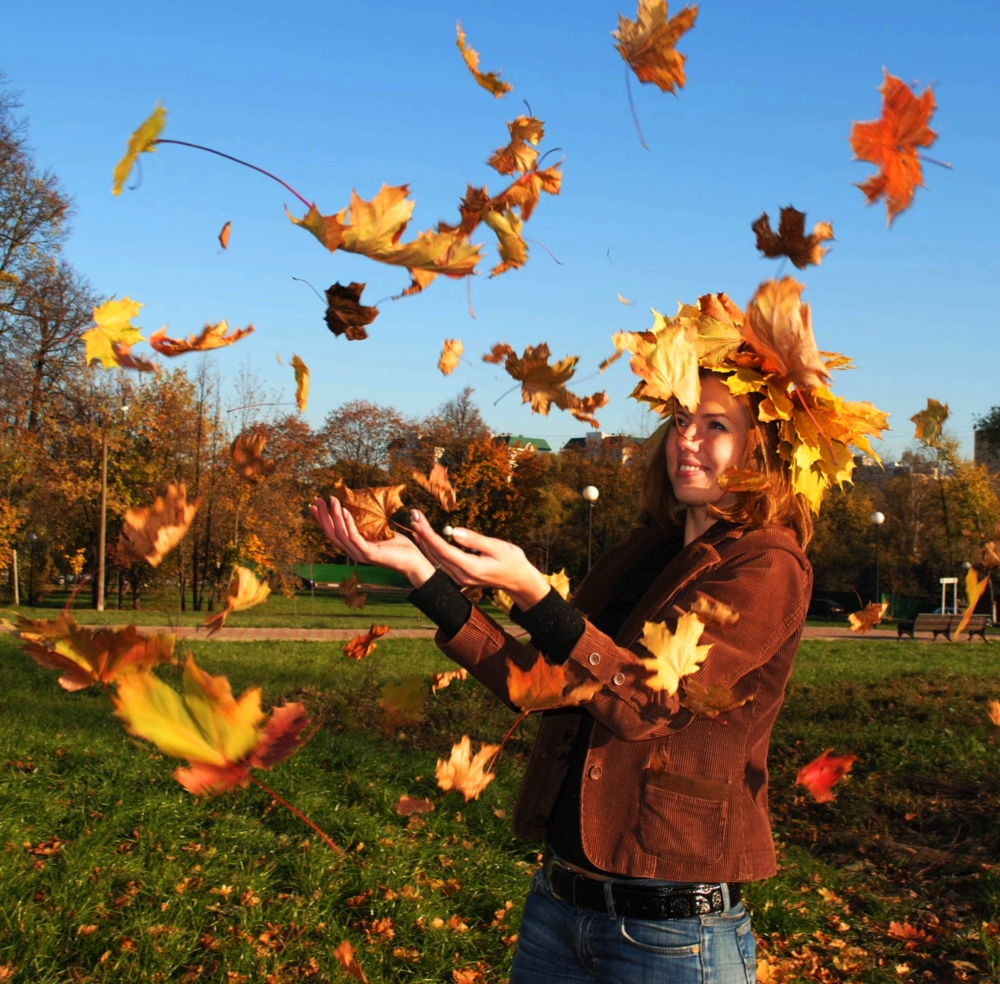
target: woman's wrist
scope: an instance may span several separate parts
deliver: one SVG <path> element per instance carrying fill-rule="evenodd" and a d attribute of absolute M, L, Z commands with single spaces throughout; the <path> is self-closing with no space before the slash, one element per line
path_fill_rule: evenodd
<path fill-rule="evenodd" d="M 409 581 L 413 588 L 420 588 L 436 573 L 436 569 L 432 563 L 426 558 L 420 555 L 411 567 L 403 572 Z"/>
<path fill-rule="evenodd" d="M 550 583 L 533 565 L 526 574 L 523 583 L 512 589 L 507 589 L 507 593 L 520 611 L 527 611 L 546 597 L 551 589 Z"/>

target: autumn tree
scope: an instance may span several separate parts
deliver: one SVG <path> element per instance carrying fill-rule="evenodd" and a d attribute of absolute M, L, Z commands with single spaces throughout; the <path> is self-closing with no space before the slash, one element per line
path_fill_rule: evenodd
<path fill-rule="evenodd" d="M 379 406 L 366 400 L 352 400 L 328 413 L 321 433 L 325 462 L 350 487 L 377 485 L 385 475 L 388 467 L 390 443 L 404 431 L 405 419 L 395 408 Z"/>

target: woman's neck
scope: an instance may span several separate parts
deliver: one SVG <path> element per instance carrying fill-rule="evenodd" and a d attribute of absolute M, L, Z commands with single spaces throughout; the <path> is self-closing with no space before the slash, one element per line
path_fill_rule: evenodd
<path fill-rule="evenodd" d="M 704 506 L 689 505 L 686 510 L 684 544 L 686 546 L 702 535 L 713 525 L 717 522 L 717 518 L 710 515 Z"/>

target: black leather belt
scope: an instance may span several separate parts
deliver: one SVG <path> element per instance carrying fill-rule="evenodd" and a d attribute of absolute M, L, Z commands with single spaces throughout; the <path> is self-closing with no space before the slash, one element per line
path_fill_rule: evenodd
<path fill-rule="evenodd" d="M 611 892 L 615 915 L 619 917 L 646 919 L 674 919 L 721 913 L 726 911 L 723 887 L 720 883 L 694 884 L 688 886 L 634 886 L 612 881 Z M 574 905 L 607 913 L 609 910 L 605 893 L 606 882 L 568 870 L 555 861 L 547 866 L 551 889 L 557 897 Z M 734 906 L 741 900 L 741 884 L 728 882 L 729 906 Z"/>

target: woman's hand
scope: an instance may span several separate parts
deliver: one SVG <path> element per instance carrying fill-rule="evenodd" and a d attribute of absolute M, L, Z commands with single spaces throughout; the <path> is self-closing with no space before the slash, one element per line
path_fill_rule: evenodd
<path fill-rule="evenodd" d="M 310 507 L 312 514 L 328 538 L 353 560 L 385 567 L 403 573 L 414 587 L 420 587 L 435 573 L 435 567 L 421 552 L 417 545 L 406 537 L 396 533 L 391 540 L 371 542 L 364 539 L 359 532 L 352 516 L 334 496 L 329 499 L 329 509 L 323 499 L 317 498 L 314 505 Z"/>
<path fill-rule="evenodd" d="M 551 586 L 542 574 L 527 559 L 522 549 L 504 540 L 483 536 L 470 530 L 460 528 L 453 531 L 452 537 L 459 546 L 450 544 L 436 533 L 422 513 L 414 509 L 411 513 L 412 526 L 418 545 L 435 569 L 441 569 L 460 585 L 478 585 L 500 588 L 510 595 L 517 607 L 523 611 L 534 606 L 548 594 Z"/>

